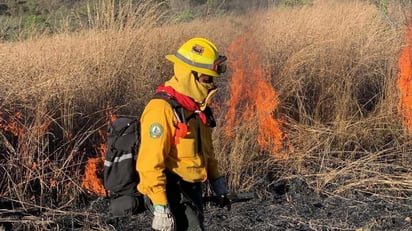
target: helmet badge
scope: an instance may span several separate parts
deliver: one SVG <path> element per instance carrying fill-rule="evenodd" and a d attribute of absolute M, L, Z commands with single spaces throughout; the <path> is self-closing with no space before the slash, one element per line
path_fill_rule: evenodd
<path fill-rule="evenodd" d="M 193 52 L 199 55 L 202 55 L 204 51 L 204 47 L 201 46 L 196 44 L 196 46 L 195 44 L 192 48 L 192 52 Z"/>

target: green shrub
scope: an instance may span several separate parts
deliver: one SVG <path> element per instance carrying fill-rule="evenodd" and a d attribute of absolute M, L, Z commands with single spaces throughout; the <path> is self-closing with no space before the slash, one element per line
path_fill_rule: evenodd
<path fill-rule="evenodd" d="M 175 23 L 189 22 L 193 20 L 195 17 L 191 11 L 189 10 L 185 10 L 177 13 L 176 14 L 172 21 Z"/>
<path fill-rule="evenodd" d="M 311 3 L 311 1 L 309 0 L 281 0 L 279 3 L 280 6 L 288 6 L 286 7 L 301 6 L 306 5 Z"/>

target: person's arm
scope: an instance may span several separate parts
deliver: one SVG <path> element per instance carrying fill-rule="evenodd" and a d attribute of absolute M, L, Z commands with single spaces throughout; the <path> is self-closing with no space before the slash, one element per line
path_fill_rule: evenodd
<path fill-rule="evenodd" d="M 144 111 L 141 118 L 141 141 L 136 166 L 140 178 L 140 182 L 137 189 L 142 193 L 148 195 L 154 205 L 167 205 L 166 188 L 166 178 L 164 174 L 165 166 L 165 161 L 168 157 L 171 146 L 173 143 L 173 133 L 172 129 L 173 125 L 173 112 L 170 106 L 166 101 L 159 99 L 154 99 L 149 102 Z"/>

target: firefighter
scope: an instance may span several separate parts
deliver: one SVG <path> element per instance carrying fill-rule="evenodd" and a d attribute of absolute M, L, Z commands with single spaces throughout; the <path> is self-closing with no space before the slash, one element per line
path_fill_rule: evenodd
<path fill-rule="evenodd" d="M 214 193 L 218 196 L 220 208 L 230 208 L 230 201 L 227 197 L 228 191 L 225 177 L 218 171 L 218 162 L 215 157 L 212 141 L 211 130 L 216 125 L 211 111 L 207 104 L 212 96 L 216 93 L 217 88 L 214 80 L 227 70 L 224 62 L 228 59 L 220 54 L 216 46 L 210 41 L 204 38 L 192 38 L 183 44 L 174 55 L 167 55 L 166 59 L 172 62 L 174 66 L 174 75 L 156 89 L 155 97 L 149 101 L 144 110 L 140 119 L 141 125 L 141 141 L 136 164 L 136 168 L 139 174 L 140 181 L 137 187 L 139 191 L 147 196 L 153 205 L 153 214 L 152 229 L 157 230 L 204 230 L 203 220 L 202 183 L 209 182 Z M 172 102 L 178 102 L 174 107 Z"/>

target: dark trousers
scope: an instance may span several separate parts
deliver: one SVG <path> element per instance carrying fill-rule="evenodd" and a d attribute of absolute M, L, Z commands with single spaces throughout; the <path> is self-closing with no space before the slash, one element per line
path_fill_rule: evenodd
<path fill-rule="evenodd" d="M 204 218 L 203 214 L 202 193 L 201 183 L 190 183 L 183 180 L 177 175 L 167 171 L 166 176 L 167 183 L 166 184 L 166 191 L 167 197 L 171 211 L 175 217 L 177 231 L 184 231 L 188 230 L 193 231 L 197 230 L 201 231 L 204 230 L 203 224 Z"/>

